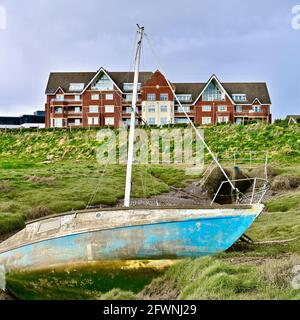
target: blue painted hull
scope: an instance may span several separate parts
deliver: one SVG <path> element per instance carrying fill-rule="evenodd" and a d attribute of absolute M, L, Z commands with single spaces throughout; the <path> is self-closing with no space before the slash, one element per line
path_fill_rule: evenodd
<path fill-rule="evenodd" d="M 178 259 L 186 257 L 196 257 L 214 254 L 228 249 L 244 234 L 258 216 L 257 211 L 252 214 L 209 216 L 185 219 L 180 221 L 168 221 L 131 226 L 123 226 L 105 230 L 95 230 L 71 234 L 40 241 L 21 246 L 0 254 L 0 265 L 4 265 L 7 271 L 36 269 L 90 262 L 112 260 L 146 260 L 169 259 Z"/>

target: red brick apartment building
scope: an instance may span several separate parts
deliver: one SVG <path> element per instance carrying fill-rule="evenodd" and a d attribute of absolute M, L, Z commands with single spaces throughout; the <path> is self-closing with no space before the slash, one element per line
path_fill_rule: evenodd
<path fill-rule="evenodd" d="M 47 100 L 45 105 L 46 117 L 46 127 L 95 127 L 112 126 L 116 127 L 128 125 L 130 121 L 131 104 L 133 85 L 133 73 L 123 72 L 110 72 L 102 68 L 96 72 L 51 73 L 48 82 L 46 92 Z M 183 107 L 195 124 L 200 125 L 212 125 L 225 122 L 239 124 L 254 120 L 268 122 L 272 121 L 270 110 L 271 102 L 266 83 L 259 82 L 239 83 L 221 83 L 214 74 L 206 83 L 171 83 Z M 141 123 L 142 119 L 152 125 L 180 124 L 188 121 L 173 94 L 164 77 L 159 71 L 153 72 L 140 72 L 139 93 L 137 107 L 137 123 Z"/>

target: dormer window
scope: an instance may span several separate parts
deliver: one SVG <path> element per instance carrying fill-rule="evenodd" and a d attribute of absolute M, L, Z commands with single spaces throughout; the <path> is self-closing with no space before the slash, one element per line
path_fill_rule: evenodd
<path fill-rule="evenodd" d="M 190 94 L 178 94 L 177 97 L 180 102 L 191 102 L 192 100 L 192 95 Z"/>
<path fill-rule="evenodd" d="M 83 91 L 84 87 L 84 83 L 70 83 L 69 87 L 69 91 L 72 92 L 79 92 Z"/>
<path fill-rule="evenodd" d="M 133 90 L 133 88 L 134 84 L 132 83 L 124 83 L 123 88 L 124 91 L 128 92 L 132 92 Z M 138 91 L 142 90 L 141 89 L 141 83 L 138 83 Z"/>
<path fill-rule="evenodd" d="M 233 100 L 236 101 L 240 102 L 247 101 L 247 97 L 246 94 L 233 94 Z"/>

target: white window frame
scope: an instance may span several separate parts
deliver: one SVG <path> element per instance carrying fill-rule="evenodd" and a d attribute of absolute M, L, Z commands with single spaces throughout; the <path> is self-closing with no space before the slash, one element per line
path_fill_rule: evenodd
<path fill-rule="evenodd" d="M 169 112 L 169 109 L 167 105 L 161 105 L 160 107 L 160 111 L 161 113 L 165 113 Z"/>
<path fill-rule="evenodd" d="M 73 91 L 79 92 L 83 91 L 85 84 L 83 83 L 70 83 L 69 86 L 69 92 L 75 92 Z"/>
<path fill-rule="evenodd" d="M 124 83 L 123 86 L 123 90 L 127 92 L 133 91 L 133 88 L 134 84 L 132 83 Z M 141 83 L 138 83 L 138 91 L 142 90 L 141 89 Z"/>
<path fill-rule="evenodd" d="M 156 118 L 154 117 L 149 117 L 148 120 L 148 124 L 151 125 L 156 125 L 157 123 L 156 122 Z"/>
<path fill-rule="evenodd" d="M 247 95 L 245 94 L 233 94 L 232 96 L 234 101 L 241 101 L 239 102 L 247 101 Z"/>
<path fill-rule="evenodd" d="M 56 96 L 55 100 L 58 101 L 64 101 L 64 94 L 56 94 Z"/>
<path fill-rule="evenodd" d="M 99 125 L 99 118 L 97 117 L 88 117 L 88 125 Z"/>
<path fill-rule="evenodd" d="M 202 117 L 202 123 L 203 125 L 207 125 L 212 124 L 212 117 Z"/>
<path fill-rule="evenodd" d="M 219 105 L 218 108 L 218 112 L 227 112 L 228 110 L 227 105 Z"/>
<path fill-rule="evenodd" d="M 210 105 L 203 105 L 202 108 L 202 112 L 211 112 L 212 110 L 212 106 Z"/>
<path fill-rule="evenodd" d="M 169 94 L 167 93 L 161 93 L 160 96 L 160 101 L 168 101 L 169 99 Z"/>
<path fill-rule="evenodd" d="M 114 100 L 114 95 L 112 94 L 106 94 L 105 96 L 105 100 L 112 101 L 110 100 Z"/>
<path fill-rule="evenodd" d="M 81 96 L 79 95 L 74 95 L 74 101 L 81 101 Z"/>
<path fill-rule="evenodd" d="M 229 116 L 220 116 L 217 118 L 217 122 L 220 123 L 229 123 Z"/>
<path fill-rule="evenodd" d="M 160 120 L 160 124 L 162 125 L 166 125 L 169 124 L 169 121 L 167 117 L 162 117 Z"/>
<path fill-rule="evenodd" d="M 235 112 L 240 113 L 244 112 L 243 111 L 243 106 L 239 105 L 236 105 L 235 108 Z"/>
<path fill-rule="evenodd" d="M 91 100 L 95 101 L 100 99 L 100 95 L 98 94 L 91 94 Z"/>
<path fill-rule="evenodd" d="M 181 102 L 191 102 L 192 100 L 192 94 L 179 94 L 177 95 L 176 95 L 178 100 Z M 175 100 L 177 101 L 176 98 Z"/>
<path fill-rule="evenodd" d="M 150 106 L 149 105 L 147 109 L 148 113 L 156 113 L 156 106 L 154 105 Z"/>
<path fill-rule="evenodd" d="M 89 107 L 89 111 L 87 112 L 92 113 L 99 113 L 99 106 L 95 106 L 91 105 Z"/>
<path fill-rule="evenodd" d="M 55 107 L 54 110 L 54 114 L 63 114 L 63 107 Z"/>
<path fill-rule="evenodd" d="M 154 93 L 148 93 L 147 96 L 147 101 L 156 101 L 156 94 Z"/>
<path fill-rule="evenodd" d="M 252 107 L 252 111 L 255 113 L 261 113 L 262 111 L 261 105 L 253 105 Z"/>
<path fill-rule="evenodd" d="M 53 127 L 60 128 L 64 127 L 63 126 L 63 119 L 61 118 L 57 118 L 53 119 Z M 58 123 L 60 124 L 57 124 Z"/>
<path fill-rule="evenodd" d="M 114 113 L 115 109 L 114 111 L 114 105 L 106 105 L 105 108 L 105 113 Z"/>
<path fill-rule="evenodd" d="M 74 121 L 74 125 L 77 126 L 83 125 L 82 124 L 81 119 L 75 119 Z"/>
<path fill-rule="evenodd" d="M 115 124 L 115 118 L 113 117 L 105 117 L 105 125 L 108 126 L 114 126 Z"/>

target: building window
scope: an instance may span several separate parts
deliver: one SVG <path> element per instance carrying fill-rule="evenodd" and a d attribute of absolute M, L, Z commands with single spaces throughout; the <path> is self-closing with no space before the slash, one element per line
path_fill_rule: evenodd
<path fill-rule="evenodd" d="M 69 91 L 72 92 L 79 92 L 83 90 L 84 88 L 84 83 L 70 83 L 69 87 Z"/>
<path fill-rule="evenodd" d="M 148 108 L 148 112 L 151 113 L 155 113 L 156 111 L 156 107 L 154 106 L 149 106 Z"/>
<path fill-rule="evenodd" d="M 229 121 L 229 117 L 227 116 L 223 116 L 225 117 L 218 117 L 217 121 L 219 122 L 217 123 L 228 123 Z"/>
<path fill-rule="evenodd" d="M 147 94 L 147 100 L 150 101 L 155 101 L 156 99 L 156 94 L 150 93 L 152 94 Z"/>
<path fill-rule="evenodd" d="M 202 123 L 203 125 L 207 125 L 212 123 L 212 121 L 211 117 L 202 117 Z"/>
<path fill-rule="evenodd" d="M 160 94 L 160 100 L 163 101 L 168 101 L 169 99 L 169 95 L 167 93 L 164 93 Z"/>
<path fill-rule="evenodd" d="M 152 117 L 151 116 L 148 120 L 148 124 L 151 125 L 156 125 L 156 119 Z"/>
<path fill-rule="evenodd" d="M 55 114 L 62 114 L 63 113 L 63 109 L 60 107 L 56 108 L 55 109 Z"/>
<path fill-rule="evenodd" d="M 240 118 L 236 118 L 235 123 L 239 125 L 243 123 L 243 118 L 239 117 Z"/>
<path fill-rule="evenodd" d="M 133 94 L 126 94 L 125 97 L 125 101 L 127 101 L 131 102 L 133 98 Z"/>
<path fill-rule="evenodd" d="M 56 127 L 60 128 L 63 127 L 63 119 L 54 119 L 54 121 L 53 126 Z"/>
<path fill-rule="evenodd" d="M 81 119 L 75 119 L 74 124 L 76 126 L 80 126 L 81 124 Z"/>
<path fill-rule="evenodd" d="M 75 95 L 74 97 L 74 101 L 80 101 L 81 99 L 82 98 L 78 95 Z"/>
<path fill-rule="evenodd" d="M 56 100 L 59 101 L 64 101 L 64 95 L 62 94 L 57 94 L 56 96 Z"/>
<path fill-rule="evenodd" d="M 163 114 L 164 112 L 168 112 L 168 106 L 162 106 L 161 105 L 160 110 Z"/>
<path fill-rule="evenodd" d="M 177 99 L 181 102 L 191 102 L 192 100 L 192 95 L 190 94 L 179 94 L 178 96 L 177 94 Z"/>
<path fill-rule="evenodd" d="M 114 98 L 113 94 L 106 94 L 105 99 L 108 100 L 113 100 Z"/>
<path fill-rule="evenodd" d="M 227 112 L 227 106 L 223 105 L 219 106 L 218 107 L 218 112 Z"/>
<path fill-rule="evenodd" d="M 178 108 L 178 112 L 182 113 L 183 112 L 189 113 L 190 111 L 190 107 L 188 106 L 179 106 Z"/>
<path fill-rule="evenodd" d="M 237 105 L 235 108 L 236 112 L 243 112 L 243 106 Z"/>
<path fill-rule="evenodd" d="M 97 117 L 88 117 L 88 125 L 99 125 L 99 118 Z"/>
<path fill-rule="evenodd" d="M 160 121 L 161 125 L 165 125 L 169 123 L 168 120 L 168 118 L 164 117 L 160 119 Z"/>
<path fill-rule="evenodd" d="M 233 100 L 236 101 L 247 101 L 247 98 L 246 94 L 233 94 L 232 97 L 233 95 Z"/>
<path fill-rule="evenodd" d="M 132 83 L 124 83 L 123 88 L 123 90 L 128 92 L 133 91 L 133 88 L 134 84 Z M 141 87 L 141 83 L 138 83 L 138 91 L 140 91 Z"/>
<path fill-rule="evenodd" d="M 115 120 L 114 117 L 106 117 L 105 120 L 105 125 L 112 126 L 115 124 Z"/>
<path fill-rule="evenodd" d="M 111 80 L 104 74 L 99 80 L 92 85 L 92 90 L 105 91 L 113 91 L 113 84 Z"/>
<path fill-rule="evenodd" d="M 261 111 L 261 106 L 257 105 L 252 107 L 253 112 L 258 113 L 262 112 Z"/>
<path fill-rule="evenodd" d="M 105 113 L 114 113 L 114 106 L 105 106 Z"/>
<path fill-rule="evenodd" d="M 99 100 L 99 94 L 92 94 L 91 96 L 91 100 Z"/>
<path fill-rule="evenodd" d="M 74 113 L 81 113 L 81 107 L 75 107 L 74 109 Z"/>
<path fill-rule="evenodd" d="M 202 112 L 211 112 L 212 108 L 210 105 L 203 105 L 202 108 Z"/>
<path fill-rule="evenodd" d="M 89 106 L 89 113 L 98 113 L 99 111 L 99 107 L 97 106 Z"/>
<path fill-rule="evenodd" d="M 189 122 L 190 121 L 186 118 L 175 118 L 175 123 L 178 124 L 188 124 Z"/>
<path fill-rule="evenodd" d="M 203 94 L 203 101 L 221 101 L 225 100 L 225 95 L 220 89 L 217 85 L 217 84 L 212 81 L 205 90 Z"/>

